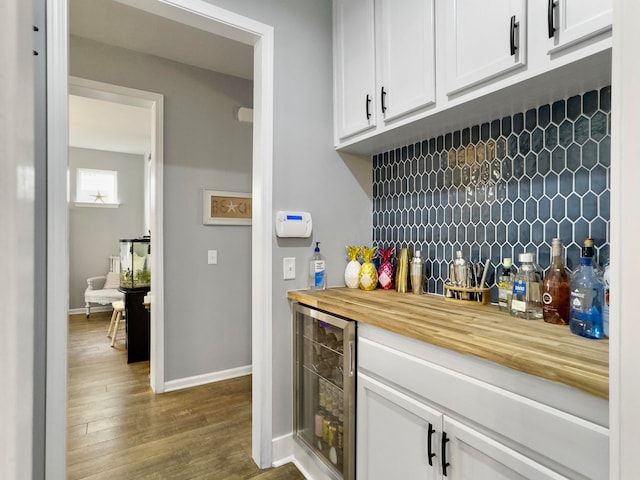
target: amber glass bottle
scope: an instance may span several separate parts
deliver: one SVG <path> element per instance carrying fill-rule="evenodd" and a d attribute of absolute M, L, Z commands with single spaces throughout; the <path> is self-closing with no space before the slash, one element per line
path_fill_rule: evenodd
<path fill-rule="evenodd" d="M 563 257 L 563 245 L 561 239 L 555 238 L 552 241 L 552 261 L 546 276 L 543 282 L 543 317 L 545 322 L 555 324 L 568 325 L 570 316 L 570 278 L 565 268 Z"/>

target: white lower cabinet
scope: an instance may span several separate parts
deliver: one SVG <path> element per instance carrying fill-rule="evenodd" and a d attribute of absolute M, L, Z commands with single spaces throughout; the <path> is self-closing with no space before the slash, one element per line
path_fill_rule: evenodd
<path fill-rule="evenodd" d="M 499 480 L 516 479 L 560 479 L 564 477 L 490 438 L 468 426 L 446 416 L 425 404 L 396 390 L 391 386 L 360 373 L 358 377 L 358 437 L 357 478 L 362 480 L 413 479 Z"/>
<path fill-rule="evenodd" d="M 439 439 L 442 422 L 442 414 L 426 405 L 398 392 L 391 387 L 359 372 L 357 379 L 357 437 L 356 478 L 361 480 L 416 479 L 424 479 L 428 480 L 441 478 L 439 459 L 440 455 L 435 453 L 440 444 Z"/>
<path fill-rule="evenodd" d="M 361 480 L 418 479 L 493 480 L 510 479 L 607 479 L 609 467 L 608 401 L 560 384 L 521 373 L 506 367 L 414 340 L 360 323 L 358 330 L 358 361 L 356 423 L 356 478 Z"/>

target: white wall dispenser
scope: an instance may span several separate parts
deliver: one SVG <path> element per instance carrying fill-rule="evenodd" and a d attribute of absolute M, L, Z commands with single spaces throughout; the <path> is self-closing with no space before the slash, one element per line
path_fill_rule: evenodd
<path fill-rule="evenodd" d="M 311 236 L 312 228 L 312 219 L 309 212 L 278 211 L 276 215 L 276 233 L 278 237 L 292 237 L 305 238 Z"/>

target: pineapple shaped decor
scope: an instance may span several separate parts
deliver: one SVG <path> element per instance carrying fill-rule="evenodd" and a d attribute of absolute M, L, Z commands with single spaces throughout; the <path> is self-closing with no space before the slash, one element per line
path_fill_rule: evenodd
<path fill-rule="evenodd" d="M 358 260 L 358 256 L 360 255 L 361 248 L 356 246 L 346 246 L 347 254 L 349 258 L 345 271 L 344 276 L 345 283 L 348 288 L 358 288 L 359 282 L 359 275 L 361 266 Z"/>
<path fill-rule="evenodd" d="M 378 270 L 378 281 L 381 287 L 386 290 L 394 288 L 394 269 L 393 265 L 390 260 L 394 253 L 394 247 L 389 247 L 385 249 L 383 247 L 379 252 L 382 259 L 382 263 Z"/>
<path fill-rule="evenodd" d="M 372 261 L 376 253 L 377 247 L 370 247 L 372 248 L 366 247 L 362 247 L 362 253 L 364 262 L 361 266 L 359 273 L 359 288 L 367 291 L 376 289 L 378 277 L 376 268 Z"/>

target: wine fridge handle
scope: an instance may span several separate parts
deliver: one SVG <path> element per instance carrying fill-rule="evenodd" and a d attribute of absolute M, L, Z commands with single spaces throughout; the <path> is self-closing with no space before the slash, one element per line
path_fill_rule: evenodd
<path fill-rule="evenodd" d="M 355 371 L 355 362 L 354 341 L 349 341 L 348 347 L 349 351 L 349 376 L 353 376 Z"/>

